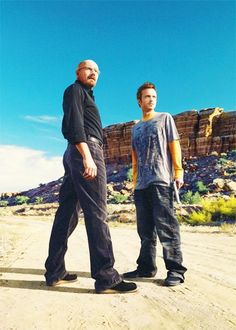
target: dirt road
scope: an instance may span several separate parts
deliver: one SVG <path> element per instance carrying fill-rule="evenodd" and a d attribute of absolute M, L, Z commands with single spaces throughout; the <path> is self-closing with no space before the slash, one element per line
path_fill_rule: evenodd
<path fill-rule="evenodd" d="M 68 271 L 76 271 L 80 277 L 77 282 L 54 288 L 49 288 L 45 286 L 43 274 L 44 270 L 44 262 L 47 255 L 48 242 L 51 226 L 49 219 L 1 217 L 0 222 L 1 229 L 0 236 L 1 241 L 0 278 L 0 330 L 6 330 L 11 329 L 24 330 L 36 329 L 41 330 L 75 330 L 126 329 L 133 330 L 192 329 L 236 329 L 236 237 L 229 234 L 217 233 L 212 229 L 205 232 L 195 232 L 191 229 L 182 228 L 182 246 L 184 257 L 184 263 L 188 268 L 186 275 L 186 282 L 181 286 L 170 288 L 162 286 L 166 273 L 164 266 L 160 245 L 158 245 L 158 262 L 159 270 L 155 279 L 139 279 L 137 282 L 139 289 L 137 293 L 108 295 L 98 295 L 94 293 L 94 281 L 90 278 L 87 240 L 84 226 L 80 224 L 70 239 L 66 262 Z M 111 231 L 116 262 L 116 267 L 121 273 L 135 268 L 135 262 L 139 249 L 139 240 L 136 233 L 135 226 L 112 227 Z"/>

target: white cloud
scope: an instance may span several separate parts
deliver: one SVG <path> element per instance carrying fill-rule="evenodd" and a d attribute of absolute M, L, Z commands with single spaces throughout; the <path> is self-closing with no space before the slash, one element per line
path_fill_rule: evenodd
<path fill-rule="evenodd" d="M 0 182 L 0 193 L 5 192 L 18 192 L 37 187 L 41 183 L 46 183 L 57 179 L 63 176 L 64 172 L 61 157 L 47 157 L 46 152 L 13 145 L 0 145 L 0 152 L 1 156 L 0 163 L 0 171 L 1 175 Z"/>
<path fill-rule="evenodd" d="M 61 119 L 58 117 L 45 115 L 37 116 L 26 115 L 25 117 L 24 115 L 24 119 L 30 121 L 38 123 L 49 124 L 54 124 L 60 121 Z"/>

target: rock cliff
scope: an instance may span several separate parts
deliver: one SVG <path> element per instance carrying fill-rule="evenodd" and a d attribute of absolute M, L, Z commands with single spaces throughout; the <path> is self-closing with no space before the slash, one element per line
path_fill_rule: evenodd
<path fill-rule="evenodd" d="M 187 159 L 195 156 L 197 157 L 211 154 L 213 152 L 221 153 L 230 151 L 236 149 L 236 111 L 224 112 L 221 107 L 204 109 L 199 111 L 195 110 L 187 111 L 173 116 L 179 133 L 183 156 Z M 104 152 L 106 164 L 129 165 L 131 162 L 131 132 L 132 128 L 137 121 L 128 122 L 104 127 Z"/>

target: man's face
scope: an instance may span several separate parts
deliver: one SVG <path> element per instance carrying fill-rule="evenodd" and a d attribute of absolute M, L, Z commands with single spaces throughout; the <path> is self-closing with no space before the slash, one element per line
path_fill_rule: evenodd
<path fill-rule="evenodd" d="M 157 96 L 156 91 L 152 88 L 147 88 L 142 91 L 141 98 L 139 101 L 139 104 L 143 111 L 148 112 L 152 111 L 155 109 L 157 100 Z"/>
<path fill-rule="evenodd" d="M 85 85 L 91 88 L 95 86 L 97 82 L 99 74 L 99 69 L 96 63 L 92 61 L 85 61 L 79 65 L 77 76 L 78 80 L 82 82 Z"/>

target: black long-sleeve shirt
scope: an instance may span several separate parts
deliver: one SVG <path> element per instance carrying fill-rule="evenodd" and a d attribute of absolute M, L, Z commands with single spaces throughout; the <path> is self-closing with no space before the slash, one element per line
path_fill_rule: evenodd
<path fill-rule="evenodd" d="M 103 138 L 102 126 L 99 111 L 95 103 L 93 93 L 93 91 L 79 81 L 77 79 L 74 84 L 71 85 L 65 90 L 63 100 L 63 107 L 64 115 L 62 123 L 62 132 L 65 138 L 69 143 L 74 144 L 87 141 L 87 137 L 90 135 L 97 138 L 102 142 Z"/>

